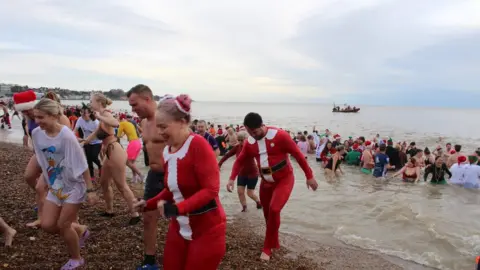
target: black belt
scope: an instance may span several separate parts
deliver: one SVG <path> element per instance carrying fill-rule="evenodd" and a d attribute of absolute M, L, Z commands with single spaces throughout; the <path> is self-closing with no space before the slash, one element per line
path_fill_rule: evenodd
<path fill-rule="evenodd" d="M 204 206 L 199 209 L 196 210 L 187 214 L 187 216 L 198 215 L 203 214 L 209 211 L 213 210 L 217 208 L 217 204 L 215 199 L 213 199 Z"/>
<path fill-rule="evenodd" d="M 262 175 L 270 175 L 284 168 L 287 164 L 287 160 L 284 160 L 278 163 L 273 166 L 264 168 L 261 168 L 260 171 Z"/>

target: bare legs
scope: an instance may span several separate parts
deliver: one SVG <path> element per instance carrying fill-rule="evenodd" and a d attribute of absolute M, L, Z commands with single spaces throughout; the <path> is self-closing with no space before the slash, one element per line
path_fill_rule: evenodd
<path fill-rule="evenodd" d="M 132 173 L 132 180 L 133 182 L 137 182 L 137 177 L 140 181 L 143 180 L 143 176 L 141 172 L 137 167 L 135 163 L 137 161 L 135 160 L 127 160 L 127 161 L 126 165 L 131 169 Z"/>
<path fill-rule="evenodd" d="M 127 184 L 125 175 L 127 156 L 125 151 L 121 148 L 119 144 L 115 143 L 114 147 L 110 147 L 109 158 L 104 159 L 103 172 L 101 176 L 101 183 L 102 189 L 104 193 L 104 197 L 106 202 L 106 213 L 113 213 L 113 191 L 110 185 L 112 179 L 120 193 L 121 193 L 127 204 L 132 217 L 135 218 L 137 224 L 139 220 L 139 214 L 135 210 L 133 206 L 135 200 L 135 196 Z"/>
<path fill-rule="evenodd" d="M 38 209 L 38 216 L 39 218 L 35 221 L 27 224 L 27 227 L 31 227 L 34 228 L 40 226 L 40 220 L 41 214 L 43 210 L 43 202 L 45 199 L 47 192 L 47 185 L 45 181 L 42 176 L 42 172 L 35 155 L 33 155 L 30 159 L 25 172 L 24 178 L 26 182 L 31 188 L 35 190 L 36 194 L 36 201 Z"/>
<path fill-rule="evenodd" d="M 54 234 L 59 233 L 65 241 L 68 251 L 72 259 L 67 264 L 75 263 L 84 264 L 80 254 L 80 245 L 79 241 L 80 237 L 79 232 L 86 230 L 85 226 L 75 223 L 77 218 L 78 211 L 80 208 L 80 204 L 64 204 L 63 206 L 59 206 L 50 201 L 46 200 L 44 204 L 44 211 L 41 218 L 41 227 L 46 232 Z"/>
<path fill-rule="evenodd" d="M 15 235 L 16 235 L 17 232 L 11 227 L 0 217 L 0 233 L 1 231 L 4 235 L 5 241 L 5 246 L 11 246 Z"/>

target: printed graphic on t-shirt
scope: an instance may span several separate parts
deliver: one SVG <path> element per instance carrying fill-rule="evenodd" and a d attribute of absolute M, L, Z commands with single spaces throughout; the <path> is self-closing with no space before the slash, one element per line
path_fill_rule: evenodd
<path fill-rule="evenodd" d="M 43 153 L 46 159 L 48 165 L 47 168 L 48 182 L 50 187 L 50 191 L 60 199 L 64 200 L 68 198 L 68 194 L 63 194 L 62 191 L 64 186 L 64 182 L 62 178 L 62 172 L 64 168 L 63 164 L 64 156 L 56 152 L 56 146 L 51 146 L 46 148 L 42 149 L 42 153 Z"/>

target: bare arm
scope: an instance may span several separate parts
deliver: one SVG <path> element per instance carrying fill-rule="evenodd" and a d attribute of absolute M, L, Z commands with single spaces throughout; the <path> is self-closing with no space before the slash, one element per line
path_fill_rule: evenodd
<path fill-rule="evenodd" d="M 98 128 L 83 141 L 84 144 L 89 144 L 89 143 L 97 138 L 97 133 L 100 128 L 100 124 L 96 127 Z"/>
<path fill-rule="evenodd" d="M 392 174 L 392 178 L 397 176 L 401 174 L 406 170 L 406 166 L 403 167 L 403 168 L 398 171 L 398 172 L 393 175 Z"/>
<path fill-rule="evenodd" d="M 106 111 L 102 112 L 104 113 L 98 114 L 95 116 L 99 119 L 98 120 L 112 127 L 118 127 L 119 125 L 119 121 L 113 117 L 113 116 L 110 112 Z"/>

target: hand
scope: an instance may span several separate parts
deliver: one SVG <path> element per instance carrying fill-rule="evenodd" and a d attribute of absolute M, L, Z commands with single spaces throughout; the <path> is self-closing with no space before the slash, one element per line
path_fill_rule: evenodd
<path fill-rule="evenodd" d="M 101 117 L 101 113 L 97 111 L 95 113 L 96 118 L 97 118 Z"/>
<path fill-rule="evenodd" d="M 164 206 L 166 202 L 167 201 L 161 200 L 157 203 L 157 210 L 159 211 L 160 215 L 160 216 L 165 218 L 166 217 L 165 215 L 165 211 Z"/>
<path fill-rule="evenodd" d="M 85 143 L 84 141 L 83 141 L 79 143 L 82 148 L 84 147 Z"/>
<path fill-rule="evenodd" d="M 318 184 L 316 180 L 314 179 L 316 178 L 312 178 L 312 179 L 307 180 L 307 188 L 310 189 L 310 188 L 314 191 L 316 191 L 318 187 Z"/>
<path fill-rule="evenodd" d="M 136 211 L 141 212 L 143 212 L 144 208 L 146 205 L 146 201 L 142 199 L 140 200 L 134 200 L 133 207 Z"/>
<path fill-rule="evenodd" d="M 234 189 L 234 180 L 229 180 L 226 186 L 228 192 L 232 192 Z"/>
<path fill-rule="evenodd" d="M 89 192 L 91 193 L 87 193 L 87 203 L 90 205 L 95 205 L 98 201 L 99 199 L 96 193 L 94 192 Z"/>

